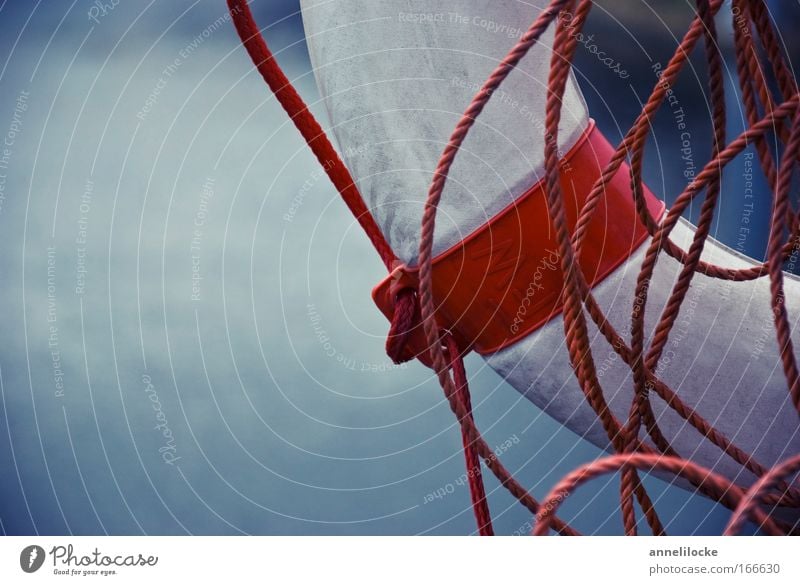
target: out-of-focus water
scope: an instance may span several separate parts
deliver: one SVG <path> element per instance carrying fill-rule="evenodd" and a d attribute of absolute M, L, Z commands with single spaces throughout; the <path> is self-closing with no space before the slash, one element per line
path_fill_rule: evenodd
<path fill-rule="evenodd" d="M 7 534 L 238 534 L 470 533 L 474 528 L 456 423 L 435 381 L 421 365 L 392 366 L 382 350 L 387 325 L 371 303 L 368 293 L 384 269 L 303 143 L 255 73 L 227 17 L 224 2 L 98 4 L 82 0 L 52 4 L 6 2 L 1 6 L 0 133 L 6 139 L 0 221 L 3 236 L 0 362 L 0 523 Z M 597 450 L 553 422 L 473 357 L 468 360 L 478 424 L 522 483 L 540 497 L 566 472 L 599 454 Z M 593 66 L 590 53 L 578 55 L 579 78 L 594 117 L 609 134 L 627 127 L 655 81 L 652 63 L 665 63 L 675 44 L 654 15 L 629 14 L 621 24 L 600 10 L 592 21 L 598 42 L 610 46 L 633 74 L 626 80 Z M 323 121 L 295 2 L 256 1 L 253 8 L 282 65 Z M 709 502 L 648 478 L 670 533 L 719 532 L 728 514 Z M 619 533 L 617 485 L 613 478 L 569 496 L 562 514 L 584 532 Z M 648 181 L 655 192 L 671 198 L 686 183 L 674 115 L 667 111 L 658 118 L 657 140 L 648 151 Z M 676 90 L 694 129 L 690 142 L 698 162 L 710 152 L 707 108 L 697 106 L 698 80 L 688 76 Z M 497 533 L 528 531 L 529 515 L 490 477 L 486 480 Z M 741 167 L 732 166 L 717 236 L 734 246 L 742 210 Z M 763 233 L 755 228 L 745 245 L 752 255 L 763 253 Z M 686 10 L 664 8 L 676 31 L 689 22 Z M 666 42 L 641 45 L 648 25 Z M 731 132 L 736 130 L 737 98 L 731 91 Z M 639 32 L 623 36 L 624 24 Z"/>

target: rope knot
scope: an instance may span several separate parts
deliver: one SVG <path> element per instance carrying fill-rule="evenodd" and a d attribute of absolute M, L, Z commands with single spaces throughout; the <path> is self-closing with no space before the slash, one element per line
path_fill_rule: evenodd
<path fill-rule="evenodd" d="M 420 325 L 420 313 L 416 289 L 403 282 L 401 278 L 394 278 L 390 289 L 392 302 L 391 304 L 393 312 L 385 345 L 387 354 L 396 365 L 416 358 L 414 352 L 410 350 L 408 343 L 414 328 Z"/>

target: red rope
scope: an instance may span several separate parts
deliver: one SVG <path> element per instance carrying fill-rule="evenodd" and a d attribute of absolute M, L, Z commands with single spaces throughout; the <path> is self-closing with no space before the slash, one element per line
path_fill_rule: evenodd
<path fill-rule="evenodd" d="M 479 534 L 483 536 L 492 536 L 493 532 L 491 516 L 487 501 L 482 477 L 481 466 L 476 447 L 471 441 L 469 435 L 462 430 L 462 439 L 473 509 L 476 518 Z M 456 396 L 467 416 L 474 425 L 471 401 L 467 378 L 461 353 L 456 342 L 451 335 L 447 334 L 443 336 L 456 388 Z"/>
<path fill-rule="evenodd" d="M 787 534 L 794 530 L 766 514 L 761 505 L 800 505 L 800 491 L 785 480 L 800 469 L 800 455 L 769 469 L 734 444 L 688 405 L 654 373 L 695 272 L 722 280 L 745 281 L 768 275 L 780 355 L 792 401 L 800 413 L 800 380 L 783 296 L 782 265 L 800 239 L 800 215 L 792 209 L 789 197 L 792 173 L 800 153 L 800 110 L 797 86 L 784 57 L 763 0 L 734 0 L 734 24 L 737 67 L 749 128 L 725 146 L 724 83 L 714 18 L 724 0 L 697 0 L 697 15 L 655 86 L 642 111 L 591 190 L 571 236 L 568 232 L 558 174 L 557 136 L 563 95 L 576 47 L 576 32 L 581 30 L 593 4 L 591 0 L 552 0 L 485 82 L 459 120 L 437 165 L 424 208 L 419 249 L 419 290 L 395 290 L 394 314 L 385 349 L 392 359 L 399 362 L 412 328 L 423 325 L 433 368 L 461 428 L 472 503 L 480 534 L 492 534 L 492 525 L 481 474 L 480 458 L 504 486 L 537 518 L 535 534 L 546 534 L 551 525 L 560 534 L 574 535 L 578 533 L 554 515 L 564 496 L 597 475 L 621 471 L 620 502 L 626 534 L 636 534 L 635 495 L 654 534 L 664 534 L 663 527 L 636 471 L 665 470 L 686 479 L 706 495 L 735 510 L 725 534 L 736 533 L 747 518 L 754 518 L 768 534 Z M 548 82 L 546 120 L 545 163 L 549 212 L 556 232 L 564 278 L 564 328 L 570 359 L 580 386 L 618 454 L 586 465 L 563 478 L 541 505 L 508 472 L 486 443 L 474 422 L 467 380 L 460 351 L 450 334 L 441 332 L 435 319 L 432 286 L 432 247 L 437 208 L 453 161 L 467 135 L 494 92 L 562 11 L 571 10 L 570 35 L 563 26 L 557 29 Z M 713 115 L 714 142 L 710 160 L 683 192 L 659 225 L 648 213 L 642 193 L 644 148 L 652 120 L 701 36 L 704 40 Z M 652 235 L 637 281 L 629 347 L 603 314 L 577 264 L 591 220 L 609 181 L 615 176 L 626 156 L 630 157 L 631 186 L 641 220 Z M 755 143 L 761 165 L 775 195 L 766 262 L 746 269 L 729 269 L 700 260 L 717 205 L 722 168 L 750 144 Z M 278 65 L 261 36 L 245 0 L 228 0 L 231 15 L 244 45 L 268 86 L 292 119 L 391 272 L 398 262 L 359 194 L 350 175 L 325 134 Z M 649 401 L 651 391 L 725 454 L 760 478 L 748 491 L 678 455 L 661 432 Z M 634 395 L 627 423 L 621 425 L 607 406 L 589 345 L 586 312 L 634 375 Z M 644 316 L 650 279 L 662 250 L 684 265 L 659 320 L 649 348 L 644 347 Z M 668 238 L 684 210 L 705 189 L 698 226 L 688 251 L 684 251 Z M 763 46 L 783 100 L 774 100 L 765 71 L 758 61 L 754 31 Z M 776 166 L 765 136 L 770 131 L 786 144 L 780 166 Z M 639 439 L 642 424 L 656 447 L 655 451 Z"/>
<path fill-rule="evenodd" d="M 635 453 L 631 454 L 620 454 L 600 459 L 582 466 L 569 474 L 558 483 L 543 501 L 543 510 L 533 531 L 533 535 L 546 535 L 550 526 L 552 517 L 565 499 L 564 494 L 573 494 L 579 486 L 601 475 L 618 471 L 626 466 L 648 471 L 663 470 L 705 485 L 718 501 L 735 510 L 746 501 L 746 492 L 725 478 L 690 461 L 681 458 Z M 748 505 L 740 514 L 746 518 L 745 513 L 751 514 L 763 529 L 770 535 L 784 534 L 783 530 L 760 508 Z M 764 490 L 781 474 L 788 475 L 793 468 L 779 468 L 763 478 L 759 484 L 754 485 L 751 499 L 755 499 Z"/>
<path fill-rule="evenodd" d="M 788 255 L 792 247 L 775 243 L 769 260 L 756 268 L 736 271 L 704 263 L 698 259 L 709 232 L 722 168 L 756 136 L 761 136 L 782 117 L 797 111 L 796 94 L 724 149 L 721 69 L 712 17 L 723 3 L 719 0 L 699 2 L 697 18 L 668 65 L 642 113 L 594 187 L 579 218 L 573 241 L 568 236 L 558 178 L 557 140 L 544 140 L 549 210 L 557 235 L 565 282 L 564 326 L 570 358 L 582 389 L 617 451 L 644 450 L 636 437 L 641 419 L 647 422 L 648 431 L 661 452 L 675 453 L 659 431 L 647 398 L 649 389 L 655 388 L 667 402 L 725 452 L 762 477 L 770 473 L 680 401 L 675 393 L 653 375 L 662 348 L 694 272 L 702 272 L 714 277 L 738 280 L 758 278 Z M 643 336 L 644 311 L 633 312 L 633 345 L 630 349 L 623 343 L 612 344 L 634 371 L 636 384 L 631 423 L 625 432 L 606 406 L 590 350 L 583 304 L 609 340 L 621 340 L 595 302 L 575 261 L 589 222 L 608 181 L 615 175 L 626 153 L 632 152 L 632 185 L 642 220 L 654 235 L 637 286 L 636 301 L 646 305 L 649 279 L 659 251 L 664 249 L 684 265 L 683 276 L 673 292 L 646 361 L 644 357 Z M 700 35 L 705 34 L 714 108 L 715 143 L 711 161 L 675 203 L 666 220 L 659 227 L 648 214 L 641 195 L 641 162 L 650 119 L 661 104 Z M 433 317 L 432 278 L 432 244 L 437 208 L 452 162 L 474 121 L 499 85 L 560 11 L 574 8 L 575 2 L 553 0 L 490 76 L 465 111 L 442 154 L 430 188 L 421 227 L 420 257 L 420 296 L 422 317 L 435 368 L 445 389 L 449 384 L 439 346 L 438 330 Z M 546 136 L 557 136 L 563 94 L 575 45 L 574 35 L 556 34 L 548 88 Z M 655 534 L 664 532 L 629 460 L 622 458 L 623 480 L 621 498 L 626 534 L 637 532 L 631 498 L 635 492 Z M 708 192 L 696 238 L 686 254 L 667 238 L 683 210 L 704 187 Z M 793 359 L 785 314 L 775 313 L 784 362 L 794 401 L 797 376 L 792 368 Z M 582 0 L 570 21 L 570 28 L 579 31 L 593 2 Z M 718 496 L 714 486 L 691 472 L 686 477 L 707 495 Z M 661 456 L 638 453 L 640 467 L 657 464 Z M 788 503 L 782 496 L 771 495 L 773 500 Z M 715 497 L 724 503 L 732 503 L 730 499 Z M 789 214 L 783 206 L 775 212 Z"/>
<path fill-rule="evenodd" d="M 350 210 L 365 232 L 388 269 L 391 270 L 397 259 L 365 204 L 348 170 L 319 124 L 280 67 L 269 49 L 254 20 L 246 0 L 227 0 L 230 14 L 240 38 L 250 57 L 270 89 L 294 123 Z"/>
<path fill-rule="evenodd" d="M 800 471 L 800 454 L 794 456 L 772 469 L 755 484 L 750 489 L 740 501 L 724 532 L 725 536 L 739 533 L 747 519 L 753 517 L 763 523 L 764 519 L 760 514 L 759 504 L 764 498 L 768 491 L 778 489 L 786 483 L 781 480 Z"/>

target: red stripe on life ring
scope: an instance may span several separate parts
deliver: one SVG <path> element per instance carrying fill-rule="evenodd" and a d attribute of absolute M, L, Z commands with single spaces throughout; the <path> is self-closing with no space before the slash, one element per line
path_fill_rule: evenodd
<path fill-rule="evenodd" d="M 433 262 L 433 278 L 437 320 L 442 328 L 450 331 L 461 347 L 470 348 L 484 355 L 496 352 L 529 335 L 561 312 L 563 276 L 554 230 L 549 217 L 544 183 L 540 181 L 489 221 L 460 242 L 435 258 Z M 579 264 L 589 284 L 595 286 L 623 263 L 648 237 L 647 231 L 638 218 L 630 186 L 629 166 L 623 164 L 608 184 L 588 227 Z M 572 234 L 580 211 L 595 182 L 614 153 L 613 148 L 591 120 L 589 126 L 562 160 L 560 179 L 569 229 Z M 373 300 L 388 319 L 392 319 L 396 296 L 402 289 L 417 289 L 417 269 L 401 265 L 373 289 Z M 418 319 L 405 344 L 405 359 L 416 357 L 427 363 L 427 343 Z M 644 196 L 651 215 L 660 219 L 666 206 L 645 187 Z"/>

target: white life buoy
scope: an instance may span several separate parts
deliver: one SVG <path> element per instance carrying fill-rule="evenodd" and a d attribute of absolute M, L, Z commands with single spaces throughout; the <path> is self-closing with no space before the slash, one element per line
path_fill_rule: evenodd
<path fill-rule="evenodd" d="M 525 2 L 456 0 L 396 3 L 389 0 L 354 0 L 323 2 L 302 0 L 302 15 L 314 71 L 339 149 L 365 200 L 394 252 L 410 267 L 416 263 L 423 206 L 434 169 L 451 132 L 476 91 L 539 11 Z M 656 373 L 695 410 L 767 468 L 800 451 L 800 424 L 781 368 L 766 278 L 734 283 L 696 274 Z M 496 91 L 468 136 L 453 165 L 438 210 L 433 254 L 442 254 L 464 240 L 536 185 L 544 177 L 544 99 L 554 33 L 552 26 Z M 498 351 L 483 354 L 489 365 L 548 415 L 601 448 L 610 448 L 607 436 L 576 382 L 565 345 L 562 318 L 557 315 L 533 332 Z M 655 396 L 651 403 L 663 434 L 678 453 L 744 486 L 751 485 L 757 477 L 726 455 Z M 636 280 L 649 238 L 630 249 L 628 258 L 594 285 L 593 293 L 613 325 L 622 332 L 629 327 Z M 591 347 L 608 404 L 619 420 L 626 420 L 633 392 L 630 371 L 590 321 Z M 559 147 L 565 158 L 592 128 L 586 105 L 574 78 L 568 79 L 559 131 Z M 682 266 L 670 257 L 661 257 L 649 286 L 646 329 L 651 332 Z M 751 267 L 755 262 L 709 238 L 702 259 L 732 268 Z M 784 285 L 795 347 L 800 346 L 800 280 L 787 273 Z M 686 249 L 694 233 L 694 226 L 682 220 L 670 235 L 673 241 Z M 550 270 L 553 263 L 542 257 L 542 271 Z"/>

